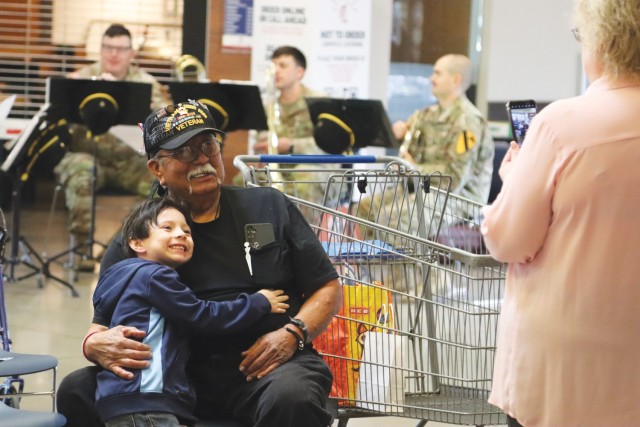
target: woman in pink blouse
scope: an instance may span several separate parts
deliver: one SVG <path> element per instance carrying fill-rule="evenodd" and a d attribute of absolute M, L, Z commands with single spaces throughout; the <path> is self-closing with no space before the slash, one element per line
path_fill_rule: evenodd
<path fill-rule="evenodd" d="M 640 258 L 637 253 L 640 242 L 640 0 L 576 0 L 576 37 L 581 41 L 583 65 L 591 84 L 584 95 L 552 103 L 535 117 L 521 149 L 513 141 L 500 170 L 504 183 L 501 193 L 493 204 L 484 208 L 485 219 L 481 229 L 492 256 L 509 264 L 501 317 L 492 393 L 489 400 L 509 414 L 509 426 L 640 426 Z"/>

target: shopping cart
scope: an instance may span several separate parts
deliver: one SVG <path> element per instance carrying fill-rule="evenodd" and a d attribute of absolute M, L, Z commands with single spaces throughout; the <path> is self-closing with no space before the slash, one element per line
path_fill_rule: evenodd
<path fill-rule="evenodd" d="M 339 403 L 339 426 L 346 426 L 351 417 L 396 416 L 418 419 L 421 426 L 430 421 L 467 425 L 505 424 L 507 420 L 502 411 L 488 403 L 495 352 L 496 334 L 506 270 L 505 265 L 492 259 L 477 242 L 480 217 L 480 205 L 449 193 L 450 178 L 437 174 L 421 176 L 397 158 L 358 156 L 333 160 L 334 164 L 355 163 L 384 164 L 383 168 L 359 169 L 299 167 L 302 163 L 331 162 L 306 156 L 238 156 L 234 163 L 242 173 L 247 186 L 268 185 L 277 187 L 286 193 L 307 217 L 337 269 L 343 286 L 343 307 L 324 334 L 314 340 L 314 345 L 327 361 L 335 377 L 331 397 Z M 309 201 L 302 197 L 304 185 L 319 185 L 324 191 L 322 200 Z M 287 161 L 298 164 L 295 169 L 273 166 Z M 321 178 L 314 183 L 309 177 Z M 305 179 L 296 179 L 299 172 Z"/>

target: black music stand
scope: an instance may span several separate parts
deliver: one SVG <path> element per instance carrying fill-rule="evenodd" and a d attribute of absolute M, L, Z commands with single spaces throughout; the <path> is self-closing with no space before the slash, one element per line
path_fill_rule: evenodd
<path fill-rule="evenodd" d="M 12 219 L 10 237 L 10 252 L 9 257 L 5 259 L 10 267 L 5 271 L 8 281 L 19 281 L 40 274 L 38 281 L 38 286 L 43 287 L 42 278 L 50 278 L 69 288 L 73 296 L 78 296 L 77 290 L 71 284 L 53 275 L 49 270 L 50 262 L 40 256 L 20 233 L 20 215 L 21 191 L 22 187 L 29 179 L 30 173 L 43 153 L 55 147 L 63 149 L 64 145 L 70 141 L 70 135 L 66 124 L 66 120 L 58 118 L 52 111 L 51 105 L 47 103 L 34 115 L 27 126 L 13 145 L 9 154 L 0 168 L 2 172 L 10 176 L 12 184 Z M 31 272 L 19 277 L 15 277 L 15 267 L 20 264 L 26 266 Z M 39 265 L 34 264 L 31 259 L 32 255 L 37 260 Z M 18 255 L 21 249 L 24 255 Z"/>
<path fill-rule="evenodd" d="M 189 99 L 197 100 L 208 106 L 209 110 L 212 114 L 215 122 L 219 129 L 225 132 L 229 132 L 237 130 L 268 130 L 268 125 L 258 86 L 245 84 L 190 82 L 169 82 L 169 89 L 174 102 L 183 102 Z"/>
<path fill-rule="evenodd" d="M 371 146 L 390 148 L 399 148 L 399 142 L 394 136 L 389 118 L 381 101 L 370 99 L 352 99 L 317 97 L 305 98 L 315 130 L 328 123 L 323 123 L 323 118 L 328 114 L 337 118 L 353 132 L 354 142 L 351 148 L 355 153 L 359 148 Z M 337 154 L 344 152 L 347 148 L 343 142 L 331 141 L 331 134 L 328 141 L 319 140 L 315 131 L 317 146 L 330 153 Z M 340 129 L 345 130 L 340 125 L 336 126 L 335 122 L 329 124 L 338 131 L 334 134 L 341 140 L 348 141 L 348 138 L 339 137 Z"/>
<path fill-rule="evenodd" d="M 62 117 L 66 117 L 70 123 L 82 124 L 88 127 L 93 137 L 93 160 L 91 218 L 89 237 L 86 242 L 79 243 L 75 242 L 70 248 L 49 258 L 46 262 L 51 262 L 69 254 L 74 254 L 94 260 L 93 247 L 95 243 L 106 249 L 106 244 L 95 240 L 97 168 L 97 153 L 96 146 L 99 142 L 94 137 L 105 133 L 113 126 L 118 124 L 133 125 L 143 122 L 150 112 L 152 87 L 150 83 L 80 79 L 50 78 L 47 81 L 47 98 L 50 104 L 54 106 Z M 86 254 L 80 251 L 85 248 L 87 249 Z"/>

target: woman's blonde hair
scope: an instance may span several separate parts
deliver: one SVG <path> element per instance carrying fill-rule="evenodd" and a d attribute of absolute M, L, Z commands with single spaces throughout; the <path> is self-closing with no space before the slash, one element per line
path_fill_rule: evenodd
<path fill-rule="evenodd" d="M 576 0 L 574 20 L 585 48 L 591 51 L 595 57 L 600 58 L 606 74 L 616 77 L 625 76 L 640 77 L 640 0 Z"/>

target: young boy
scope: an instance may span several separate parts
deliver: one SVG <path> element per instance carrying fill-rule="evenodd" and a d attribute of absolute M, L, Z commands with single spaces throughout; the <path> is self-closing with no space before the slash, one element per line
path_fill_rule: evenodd
<path fill-rule="evenodd" d="M 188 261 L 193 254 L 193 242 L 187 220 L 189 213 L 182 204 L 167 196 L 160 199 L 148 199 L 132 211 L 125 221 L 122 234 L 123 244 L 131 258 L 122 261 L 110 267 L 100 278 L 93 299 L 95 313 L 94 318 L 111 327 L 118 325 L 134 326 L 147 332 L 142 342 L 151 345 L 153 352 L 150 368 L 135 371 L 133 380 L 124 380 L 106 369 L 98 374 L 98 387 L 96 393 L 96 406 L 102 420 L 107 427 L 140 426 L 176 426 L 194 421 L 193 412 L 195 398 L 186 373 L 186 364 L 190 355 L 190 335 L 205 334 L 209 337 L 220 336 L 247 328 L 268 313 L 285 313 L 289 305 L 284 302 L 289 298 L 280 291 L 261 290 L 253 295 L 242 294 L 235 301 L 219 302 L 199 300 L 188 287 L 181 282 L 175 269 Z"/>

